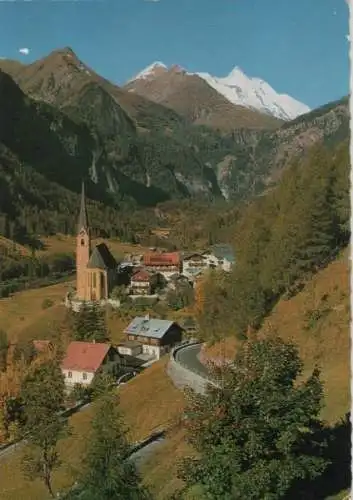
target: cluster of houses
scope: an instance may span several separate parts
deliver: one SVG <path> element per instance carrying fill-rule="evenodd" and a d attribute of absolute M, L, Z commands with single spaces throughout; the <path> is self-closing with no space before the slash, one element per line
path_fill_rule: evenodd
<path fill-rule="evenodd" d="M 139 365 L 143 366 L 159 359 L 182 341 L 184 329 L 177 323 L 172 321 L 146 317 L 135 317 L 125 330 L 126 340 L 115 346 L 105 343 L 74 341 L 69 344 L 61 365 L 62 372 L 65 378 L 65 383 L 68 389 L 72 388 L 76 385 L 89 386 L 92 382 L 96 374 L 105 369 L 112 366 L 125 367 L 130 364 L 132 359 L 140 361 Z M 41 352 L 53 349 L 51 341 L 33 341 L 33 342 L 36 351 Z"/>
<path fill-rule="evenodd" d="M 118 263 L 105 243 L 100 243 L 92 249 L 91 232 L 87 211 L 83 184 L 76 242 L 76 295 L 66 302 L 69 307 L 73 307 L 73 303 L 93 302 L 106 303 L 112 300 L 112 292 L 115 287 L 123 285 L 131 296 L 142 295 L 153 295 L 156 290 L 165 288 L 169 283 L 172 287 L 176 281 L 185 280 L 192 284 L 207 269 L 221 269 L 228 272 L 234 263 L 234 255 L 230 245 L 215 245 L 204 251 L 184 253 L 180 252 L 162 252 L 154 250 L 141 255 L 127 255 L 123 262 Z"/>
<path fill-rule="evenodd" d="M 131 275 L 129 286 L 129 293 L 132 295 L 145 295 L 152 294 L 159 288 L 163 288 L 167 286 L 172 286 L 179 281 L 188 281 L 192 286 L 203 273 L 208 269 L 219 269 L 228 272 L 230 271 L 235 260 L 233 251 L 230 245 L 214 245 L 207 250 L 199 252 L 164 252 L 152 251 L 143 255 L 126 255 L 124 261 L 120 264 L 120 268 L 130 269 Z"/>
<path fill-rule="evenodd" d="M 176 287 L 178 282 L 186 281 L 192 286 L 207 269 L 217 269 L 229 272 L 235 260 L 232 248 L 228 245 L 214 245 L 205 251 L 184 253 L 180 252 L 163 252 L 153 249 L 142 255 L 126 255 L 122 263 L 117 262 L 104 242 L 91 249 L 91 232 L 87 212 L 83 184 L 76 242 L 76 290 L 74 296 L 66 297 L 67 306 L 77 310 L 84 304 L 98 303 L 103 304 L 113 301 L 112 292 L 116 286 L 122 286 L 131 297 L 153 295 L 160 290 Z M 157 360 L 182 341 L 183 332 L 194 333 L 195 327 L 192 320 L 182 326 L 173 321 L 147 317 L 135 317 L 125 330 L 126 341 L 118 345 L 84 342 L 71 342 L 62 363 L 62 369 L 68 389 L 78 384 L 88 386 L 99 371 L 112 364 L 122 365 L 128 359 L 140 360 L 142 365 Z"/>

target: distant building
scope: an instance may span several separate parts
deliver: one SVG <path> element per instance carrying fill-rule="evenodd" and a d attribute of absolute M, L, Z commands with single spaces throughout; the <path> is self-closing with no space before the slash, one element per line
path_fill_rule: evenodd
<path fill-rule="evenodd" d="M 151 281 L 153 281 L 151 274 L 147 271 L 143 269 L 139 269 L 131 276 L 130 290 L 130 294 L 135 295 L 147 295 L 151 294 L 152 290 L 152 286 Z"/>
<path fill-rule="evenodd" d="M 158 273 L 162 274 L 166 278 L 167 278 L 175 273 L 180 273 L 182 270 L 182 263 L 181 258 L 179 252 L 162 253 L 158 252 L 151 252 L 143 255 L 143 264 L 146 270 L 152 273 Z"/>
<path fill-rule="evenodd" d="M 117 346 L 117 350 L 121 355 L 128 356 L 133 356 L 133 357 L 137 356 L 142 353 L 142 345 L 139 343 L 135 341 L 125 341 L 127 342 L 123 342 L 118 345 Z"/>
<path fill-rule="evenodd" d="M 183 274 L 189 277 L 194 277 L 201 273 L 210 266 L 206 255 L 201 252 L 196 252 L 194 253 L 190 253 L 185 255 L 183 259 L 183 263 L 182 270 Z"/>
<path fill-rule="evenodd" d="M 220 268 L 225 271 L 229 272 L 235 263 L 235 254 L 233 249 L 231 245 L 227 244 L 216 244 L 211 246 L 208 252 L 207 252 L 209 260 L 213 262 L 216 266 L 216 267 Z"/>
<path fill-rule="evenodd" d="M 103 343 L 95 343 L 74 341 L 69 344 L 65 357 L 62 362 L 61 367 L 62 372 L 65 378 L 65 383 L 67 387 L 73 387 L 76 383 L 87 386 L 91 384 L 95 375 L 106 365 L 110 363 L 119 362 L 120 357 L 116 350 L 109 344 Z"/>
<path fill-rule="evenodd" d="M 235 258 L 234 251 L 230 245 L 226 244 L 217 244 L 204 251 L 186 254 L 183 258 L 183 274 L 189 277 L 196 277 L 203 273 L 207 269 L 220 269 L 227 272 L 230 271 L 235 262 Z"/>
<path fill-rule="evenodd" d="M 182 327 L 186 333 L 187 335 L 191 336 L 197 333 L 198 330 L 196 321 L 192 318 L 191 317 L 187 317 L 182 323 Z"/>
<path fill-rule="evenodd" d="M 76 298 L 83 301 L 98 301 L 107 300 L 112 290 L 117 283 L 117 273 L 118 265 L 105 243 L 98 244 L 91 252 L 91 236 L 87 213 L 84 188 L 84 184 L 82 184 L 81 205 L 78 224 L 78 229 L 76 251 L 76 267 L 77 275 Z"/>
<path fill-rule="evenodd" d="M 183 329 L 176 323 L 172 321 L 152 318 L 151 319 L 148 315 L 144 317 L 135 317 L 134 319 L 125 330 L 127 336 L 127 340 L 137 342 L 141 344 L 143 353 L 151 355 L 158 359 L 175 345 L 181 342 Z"/>

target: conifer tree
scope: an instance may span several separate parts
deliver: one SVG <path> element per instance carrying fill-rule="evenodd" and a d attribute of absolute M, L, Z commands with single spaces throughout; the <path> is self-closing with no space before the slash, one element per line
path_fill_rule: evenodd
<path fill-rule="evenodd" d="M 105 310 L 94 304 L 86 305 L 85 303 L 79 312 L 75 313 L 73 324 L 75 340 L 91 342 L 95 341 L 98 342 L 105 342 L 110 338 L 107 330 Z"/>
<path fill-rule="evenodd" d="M 134 465 L 129 459 L 131 450 L 126 437 L 126 429 L 120 414 L 117 396 L 107 391 L 100 399 L 92 424 L 92 431 L 89 438 L 87 454 L 84 460 L 85 470 L 82 476 L 78 490 L 68 497 L 69 499 L 86 500 L 146 500 L 150 497 L 147 491 L 141 484 L 141 480 Z"/>

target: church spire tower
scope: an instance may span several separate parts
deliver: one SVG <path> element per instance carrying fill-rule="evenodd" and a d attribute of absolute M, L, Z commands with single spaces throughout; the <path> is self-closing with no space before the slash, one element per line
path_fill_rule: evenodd
<path fill-rule="evenodd" d="M 91 250 L 91 238 L 85 198 L 85 189 L 84 182 L 82 182 L 81 199 L 81 203 L 77 230 L 76 253 L 76 270 L 77 282 L 76 287 L 77 293 L 77 297 L 82 300 L 87 300 L 88 296 L 88 286 L 87 279 L 88 275 L 87 270 L 87 266 L 90 258 Z"/>
<path fill-rule="evenodd" d="M 85 229 L 87 232 L 89 229 L 88 220 L 86 204 L 85 195 L 85 187 L 84 182 L 82 182 L 81 195 L 81 202 L 79 218 L 78 223 L 78 232 L 79 234 L 82 229 Z"/>

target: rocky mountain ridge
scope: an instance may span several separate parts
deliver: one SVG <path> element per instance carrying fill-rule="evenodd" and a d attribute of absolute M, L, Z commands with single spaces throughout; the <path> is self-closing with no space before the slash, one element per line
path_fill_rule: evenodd
<path fill-rule="evenodd" d="M 82 177 L 89 178 L 97 196 L 114 203 L 124 200 L 149 207 L 172 198 L 190 198 L 243 200 L 260 193 L 278 179 L 282 171 L 296 156 L 301 155 L 316 141 L 336 142 L 348 136 L 349 128 L 348 98 L 323 107 L 272 130 L 256 130 L 249 128 L 234 129 L 229 133 L 220 133 L 210 127 L 197 125 L 191 117 L 116 86 L 97 74 L 77 57 L 72 50 L 67 48 L 55 51 L 45 58 L 26 66 L 13 61 L 0 60 L 0 67 L 3 71 L 0 81 L 1 90 L 0 109 L 4 119 L 0 128 L 0 140 L 20 162 L 24 162 L 43 175 L 69 189 L 78 190 Z M 177 75 L 184 73 L 178 67 L 172 71 Z"/>

